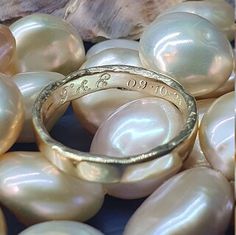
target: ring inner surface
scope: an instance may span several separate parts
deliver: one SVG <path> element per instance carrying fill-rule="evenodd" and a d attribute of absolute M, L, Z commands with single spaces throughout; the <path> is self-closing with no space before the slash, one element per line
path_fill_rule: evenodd
<path fill-rule="evenodd" d="M 140 75 L 123 73 L 121 77 L 121 73 L 111 72 L 105 72 L 96 74 L 83 76 L 68 82 L 61 86 L 55 88 L 51 93 L 44 101 L 42 105 L 41 112 L 41 117 L 43 121 L 44 125 L 46 125 L 55 111 L 57 109 L 64 104 L 73 100 L 81 97 L 87 94 L 95 92 L 101 90 L 114 88 L 121 89 L 138 91 L 154 96 L 162 98 L 169 101 L 175 105 L 181 112 L 185 120 L 187 119 L 188 113 L 187 105 L 184 98 L 180 92 L 173 88 L 160 81 L 151 79 Z"/>

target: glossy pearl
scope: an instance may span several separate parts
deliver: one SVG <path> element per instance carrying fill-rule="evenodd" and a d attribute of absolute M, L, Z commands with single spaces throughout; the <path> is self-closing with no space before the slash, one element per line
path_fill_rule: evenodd
<path fill-rule="evenodd" d="M 195 14 L 200 16 L 206 19 L 212 23 L 227 36 L 229 40 L 233 40 L 234 36 L 235 27 L 234 24 L 234 9 L 230 4 L 225 1 L 187 1 L 189 2 L 184 2 L 177 4 L 166 11 L 162 14 L 165 14 L 177 12 L 186 12 Z"/>
<path fill-rule="evenodd" d="M 236 75 L 234 70 L 229 78 L 221 87 L 214 91 L 210 93 L 200 97 L 198 97 L 202 99 L 213 98 L 217 98 L 221 96 L 234 90 L 235 83 L 235 79 Z"/>
<path fill-rule="evenodd" d="M 81 69 L 86 68 L 97 66 L 108 65 L 117 65 L 117 64 L 137 66 L 138 67 L 142 67 L 142 64 L 139 58 L 139 54 L 137 50 L 135 50 L 124 48 L 111 48 L 102 51 L 88 58 L 85 62 L 81 67 Z"/>
<path fill-rule="evenodd" d="M 6 225 L 4 216 L 2 211 L 0 209 L 0 234 L 2 235 L 6 235 L 7 234 L 6 229 Z"/>
<path fill-rule="evenodd" d="M 51 15 L 41 14 L 32 14 L 14 22 L 10 27 L 11 30 L 16 40 L 16 51 L 17 55 L 19 72 L 38 71 L 52 71 L 61 73 L 65 75 L 73 71 L 78 69 L 85 59 L 85 53 L 83 43 L 78 33 L 71 25 L 59 18 Z"/>
<path fill-rule="evenodd" d="M 159 98 L 144 98 L 127 103 L 117 110 L 106 120 L 102 123 L 95 135 L 91 145 L 90 152 L 98 154 L 119 157 L 144 153 L 159 145 L 164 144 L 177 135 L 183 124 L 183 119 L 178 109 L 173 105 L 167 101 Z M 161 183 L 176 173 L 182 167 L 182 159 L 178 156 L 168 155 L 159 159 L 134 166 L 127 171 L 120 184 L 111 184 L 105 186 L 108 194 L 122 198 L 138 198 L 146 196 L 153 192 Z"/>
<path fill-rule="evenodd" d="M 186 169 L 192 168 L 194 167 L 205 166 L 210 167 L 210 166 L 201 148 L 199 140 L 199 135 L 198 133 L 193 148 L 193 149 L 189 156 L 184 163 L 183 168 Z M 205 100 L 201 100 L 197 101 L 197 105 L 199 122 L 200 123 L 204 115 L 211 105 L 215 100 L 216 99 L 203 99 Z"/>
<path fill-rule="evenodd" d="M 130 101 L 147 96 L 148 95 L 133 91 L 123 91 L 115 89 L 110 89 L 108 90 L 100 91 L 93 94 L 90 94 L 83 97 L 72 102 L 73 109 L 80 122 L 89 132 L 94 133 L 104 120 L 118 108 L 124 104 Z M 113 65 L 117 64 L 130 65 L 142 67 L 139 57 L 138 52 L 130 49 L 115 48 L 105 50 L 91 57 L 83 64 L 81 68 L 87 68 L 95 66 L 108 65 Z M 119 76 L 116 78 L 119 79 Z"/>
<path fill-rule="evenodd" d="M 226 230 L 231 218 L 234 202 L 232 189 L 230 184 L 222 174 L 211 169 L 202 167 L 189 169 L 173 177 L 156 190 L 138 209 L 133 215 L 126 226 L 124 235 L 173 235 L 177 234 L 186 235 L 222 235 Z"/>
<path fill-rule="evenodd" d="M 0 155 L 7 151 L 16 141 L 19 135 L 23 125 L 24 119 L 24 113 L 23 100 L 20 92 L 14 82 L 8 77 L 0 73 L 0 92 L 1 96 L 0 101 Z"/>
<path fill-rule="evenodd" d="M 86 57 L 87 59 L 107 49 L 121 48 L 126 49 L 130 49 L 138 51 L 139 43 L 136 41 L 124 39 L 113 39 L 109 40 L 106 40 L 102 42 L 96 44 L 90 48 L 87 52 Z"/>
<path fill-rule="evenodd" d="M 2 73 L 6 73 L 7 71 L 7 70 L 13 61 L 15 55 L 16 47 L 16 43 L 14 38 L 11 32 L 8 27 L 0 24 L 0 72 Z"/>
<path fill-rule="evenodd" d="M 23 96 L 24 101 L 25 119 L 23 130 L 22 130 L 19 139 L 18 137 L 18 142 L 33 142 L 35 141 L 34 136 L 32 125 L 32 108 L 35 101 L 38 95 L 43 88 L 51 82 L 58 81 L 56 80 L 61 80 L 65 77 L 64 76 L 58 73 L 52 72 L 28 72 L 24 73 L 21 73 L 14 76 L 12 78 L 18 87 L 20 91 Z M 52 124 L 56 123 L 57 118 L 61 116 L 64 112 L 68 105 L 68 104 L 62 108 L 58 109 L 54 116 L 54 118 Z"/>
<path fill-rule="evenodd" d="M 14 213 L 19 220 L 25 224 L 33 224 L 49 220 L 73 220 L 84 221 L 96 214 L 103 204 L 104 197 L 104 193 L 101 185 L 81 181 L 76 178 L 64 174 L 58 170 L 52 165 L 38 152 L 9 152 L 1 157 L 0 162 L 0 202 Z"/>
<path fill-rule="evenodd" d="M 177 79 L 185 88 L 188 92 L 197 97 L 212 92 L 221 86 L 231 75 L 233 68 L 233 55 L 231 45 L 222 33 L 213 25 L 207 20 L 194 14 L 186 13 L 172 13 L 157 17 L 155 21 L 147 27 L 141 37 L 139 51 L 140 58 L 144 66 L 150 69 L 163 72 L 169 74 Z"/>
<path fill-rule="evenodd" d="M 103 235 L 103 233 L 102 233 L 96 229 L 86 224 L 70 221 L 48 221 L 50 222 L 46 222 L 31 226 L 19 234 L 20 235 L 61 235 Z"/>
<path fill-rule="evenodd" d="M 203 152 L 207 159 L 214 169 L 220 170 L 228 179 L 233 180 L 234 178 L 234 167 L 235 145 L 235 136 L 234 132 L 235 130 L 234 126 L 235 120 L 235 99 L 234 92 L 231 92 L 217 99 L 211 106 L 204 116 L 202 120 L 199 132 L 200 142 Z"/>

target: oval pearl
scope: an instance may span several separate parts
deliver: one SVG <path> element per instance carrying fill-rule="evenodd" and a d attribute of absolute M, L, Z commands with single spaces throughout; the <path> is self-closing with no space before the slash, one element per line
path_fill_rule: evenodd
<path fill-rule="evenodd" d="M 19 234 L 20 235 L 61 235 L 88 235 L 103 235 L 103 233 L 102 233 L 96 229 L 86 224 L 70 221 L 48 221 L 50 222 L 46 222 L 31 226 Z"/>
<path fill-rule="evenodd" d="M 93 56 L 107 49 L 121 48 L 126 49 L 130 49 L 138 51 L 139 43 L 136 41 L 125 39 L 113 39 L 109 40 L 106 40 L 96 44 L 89 49 L 86 54 L 86 58 L 88 59 Z"/>
<path fill-rule="evenodd" d="M 234 131 L 235 131 L 234 125 L 235 121 L 235 96 L 233 91 L 217 99 L 211 106 L 204 116 L 202 120 L 201 125 L 199 131 L 200 142 L 202 150 L 207 159 L 214 169 L 220 170 L 228 179 L 233 180 L 234 178 L 234 173 L 235 137 Z"/>
<path fill-rule="evenodd" d="M 80 122 L 89 132 L 94 134 L 103 121 L 118 108 L 129 101 L 148 96 L 145 94 L 133 91 L 123 91 L 115 89 L 108 89 L 110 90 L 99 91 L 93 94 L 90 94 L 83 97 L 72 102 L 73 109 Z M 83 64 L 81 68 L 87 68 L 95 66 L 108 65 L 114 65 L 118 64 L 138 66 L 138 67 L 142 67 L 139 57 L 138 52 L 134 50 L 121 48 L 115 48 L 113 49 L 107 49 L 91 57 Z M 119 79 L 119 76 L 116 77 Z"/>
<path fill-rule="evenodd" d="M 52 71 L 61 73 L 65 75 L 79 68 L 85 58 L 85 52 L 82 40 L 74 28 L 68 23 L 57 17 L 50 15 L 37 13 L 30 15 L 18 20 L 11 25 L 10 28 L 16 40 L 16 51 L 17 55 L 19 72 L 36 71 Z"/>
<path fill-rule="evenodd" d="M 183 119 L 178 109 L 173 105 L 167 101 L 160 98 L 143 98 L 127 103 L 118 109 L 106 120 L 100 126 L 93 139 L 90 150 L 91 153 L 120 157 L 131 155 L 140 154 L 148 151 L 157 146 L 165 143 L 169 140 L 176 136 L 183 126 Z M 125 174 L 120 184 L 112 184 L 104 186 L 109 194 L 121 198 L 138 198 L 146 196 L 153 192 L 160 184 L 178 171 L 182 165 L 182 159 L 178 156 L 170 154 L 156 160 L 144 163 L 131 167 Z"/>
<path fill-rule="evenodd" d="M 15 83 L 9 78 L 2 74 L 0 74 L 0 92 L 1 96 L 0 101 L 0 155 L 6 152 L 16 141 L 19 135 L 23 125 L 24 119 L 24 109 L 22 96 Z"/>
<path fill-rule="evenodd" d="M 16 43 L 14 38 L 11 32 L 7 26 L 0 24 L 0 72 L 5 73 L 6 73 L 8 68 L 11 64 L 12 63 L 15 56 L 16 47 Z"/>
<path fill-rule="evenodd" d="M 0 199 L 1 203 L 11 210 L 22 223 L 27 224 L 33 224 L 49 220 L 73 220 L 84 221 L 96 214 L 103 204 L 104 197 L 104 193 L 101 185 L 81 181 L 76 178 L 64 174 L 57 169 L 52 165 L 38 152 L 9 152 L 1 157 L 0 162 Z"/>
<path fill-rule="evenodd" d="M 183 169 L 187 169 L 195 167 L 203 166 L 210 167 L 210 166 L 201 148 L 199 139 L 199 135 L 198 133 L 192 151 L 188 157 L 185 161 L 183 167 Z M 199 123 L 200 123 L 204 115 L 211 105 L 215 100 L 216 99 L 206 99 L 202 100 L 198 100 L 197 103 L 198 115 Z"/>
<path fill-rule="evenodd" d="M 187 1 L 189 2 L 184 2 L 177 4 L 172 7 L 168 9 L 162 14 L 165 14 L 177 12 L 186 12 L 195 14 L 200 16 L 206 19 L 216 26 L 216 27 L 224 33 L 229 40 L 233 40 L 234 36 L 234 9 L 230 4 L 225 1 Z"/>
<path fill-rule="evenodd" d="M 155 21 L 147 27 L 141 37 L 139 50 L 140 58 L 144 66 L 150 69 L 167 73 L 176 78 L 185 88 L 188 92 L 197 97 L 212 92 L 221 86 L 231 75 L 233 68 L 233 52 L 230 44 L 223 34 L 213 25 L 207 20 L 194 14 L 186 13 L 171 13 L 157 17 Z"/>
<path fill-rule="evenodd" d="M 43 88 L 51 82 L 57 81 L 58 80 L 62 80 L 64 77 L 64 75 L 58 73 L 52 72 L 45 72 L 41 71 L 43 72 L 32 72 L 20 73 L 12 77 L 12 78 L 18 87 L 20 91 L 23 96 L 24 101 L 25 119 L 24 125 L 19 138 L 18 137 L 18 142 L 34 142 L 35 140 L 32 125 L 32 108 L 35 101 L 38 95 Z M 53 120 L 51 125 L 53 125 L 56 121 L 64 112 L 68 106 L 68 104 L 62 108 L 58 109 L 54 116 Z"/>
<path fill-rule="evenodd" d="M 6 235 L 7 234 L 6 229 L 6 225 L 4 216 L 2 211 L 0 208 L 0 234 L 2 235 Z"/>
<path fill-rule="evenodd" d="M 222 235 L 229 224 L 233 209 L 234 202 L 232 189 L 229 182 L 220 173 L 208 168 L 200 167 L 187 170 L 173 177 L 156 190 L 137 210 L 133 215 L 126 226 L 124 235 L 167 235 L 165 234 L 172 235 L 178 234 L 185 235 Z"/>

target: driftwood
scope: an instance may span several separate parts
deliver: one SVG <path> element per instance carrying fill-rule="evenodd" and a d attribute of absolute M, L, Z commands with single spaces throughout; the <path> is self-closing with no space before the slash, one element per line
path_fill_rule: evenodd
<path fill-rule="evenodd" d="M 16 0 L 1 0 L 0 3 L 0 21 L 4 23 L 6 21 L 12 21 L 17 18 L 31 14 L 35 12 L 38 12 L 52 14 L 58 14 L 57 11 L 61 11 L 65 6 L 68 2 L 68 0 Z"/>
<path fill-rule="evenodd" d="M 0 22 L 5 24 L 11 22 L 20 17 L 31 14 L 35 12 L 41 12 L 56 15 L 66 20 L 74 25 L 82 37 L 86 41 L 98 41 L 104 38 L 125 38 L 138 39 L 143 31 L 144 27 L 149 24 L 162 12 L 169 7 L 184 0 L 39 0 L 0 0 Z"/>
<path fill-rule="evenodd" d="M 170 6 L 183 0 L 39 0 L 1 0 L 0 5 L 0 21 L 5 23 L 26 15 L 37 12 L 49 13 L 63 18 L 73 24 L 77 28 L 84 41 L 98 41 L 102 38 L 127 38 L 138 39 L 143 30 L 143 28 L 156 18 L 157 15 Z"/>

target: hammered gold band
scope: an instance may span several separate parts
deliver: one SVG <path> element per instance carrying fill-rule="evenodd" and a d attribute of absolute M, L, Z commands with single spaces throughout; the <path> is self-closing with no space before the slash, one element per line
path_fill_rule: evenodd
<path fill-rule="evenodd" d="M 171 78 L 165 75 L 140 68 L 129 66 L 123 66 L 108 66 L 96 67 L 77 71 L 71 74 L 61 81 L 50 84 L 39 95 L 34 105 L 33 112 L 33 124 L 38 145 L 41 152 L 56 166 L 63 171 L 67 173 L 88 181 L 110 183 L 117 182 L 121 182 L 123 176 L 129 167 L 138 164 L 156 159 L 170 153 L 179 154 L 184 160 L 191 150 L 196 136 L 197 126 L 197 113 L 196 104 L 194 98 L 184 91 L 183 87 L 177 82 Z M 57 109 L 66 103 L 90 93 L 111 88 L 139 91 L 153 96 L 160 97 L 173 103 L 182 112 L 185 122 L 184 127 L 177 136 L 165 144 L 158 146 L 146 153 L 138 155 L 119 158 L 112 156 L 102 156 L 78 151 L 67 147 L 52 138 L 49 134 L 46 127 L 50 125 L 50 120 Z"/>

